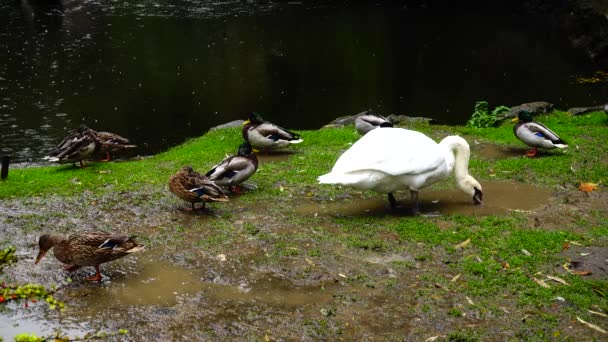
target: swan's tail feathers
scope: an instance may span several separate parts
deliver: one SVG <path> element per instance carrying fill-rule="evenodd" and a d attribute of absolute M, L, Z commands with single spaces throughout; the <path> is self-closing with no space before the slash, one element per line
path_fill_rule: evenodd
<path fill-rule="evenodd" d="M 555 147 L 560 148 L 566 148 L 569 146 L 565 144 L 554 144 Z"/>
<path fill-rule="evenodd" d="M 289 143 L 291 144 L 295 144 L 303 142 L 303 139 L 298 139 L 296 140 L 290 140 Z"/>
<path fill-rule="evenodd" d="M 317 179 L 320 184 L 337 184 L 342 182 L 342 181 L 339 176 L 331 173 L 329 173 L 318 177 L 318 179 Z"/>

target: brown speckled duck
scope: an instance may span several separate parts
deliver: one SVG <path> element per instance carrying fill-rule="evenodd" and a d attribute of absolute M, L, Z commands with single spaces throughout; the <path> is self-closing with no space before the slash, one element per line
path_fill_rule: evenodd
<path fill-rule="evenodd" d="M 77 131 L 71 133 L 58 145 L 42 159 L 52 162 L 56 162 L 60 164 L 69 163 L 74 163 L 79 162 L 82 168 L 84 165 L 83 160 L 88 159 L 99 149 L 98 141 L 95 137 L 92 130 L 85 125 L 81 125 Z"/>
<path fill-rule="evenodd" d="M 194 171 L 191 166 L 186 166 L 170 177 L 169 182 L 170 191 L 183 200 L 191 203 L 192 207 L 192 210 L 195 210 L 195 203 L 203 203 L 202 209 L 205 209 L 205 202 L 226 202 L 229 200 L 227 196 L 221 188 L 206 176 Z"/>
<path fill-rule="evenodd" d="M 39 262 L 48 250 L 53 249 L 54 256 L 60 261 L 65 264 L 64 269 L 70 271 L 74 271 L 83 266 L 94 266 L 96 271 L 96 275 L 86 278 L 91 281 L 101 281 L 102 277 L 99 268 L 100 264 L 118 259 L 128 255 L 132 253 L 141 251 L 145 247 L 139 245 L 134 241 L 134 237 L 118 234 L 102 232 L 84 232 L 73 234 L 66 238 L 62 236 L 53 234 L 45 234 L 39 237 L 39 252 L 36 258 L 35 265 Z"/>
<path fill-rule="evenodd" d="M 99 145 L 98 149 L 97 154 L 105 158 L 100 161 L 109 161 L 111 158 L 109 153 L 114 153 L 129 149 L 136 148 L 138 145 L 129 144 L 129 140 L 119 135 L 114 133 L 101 131 L 102 132 L 93 131 L 95 137 Z"/>

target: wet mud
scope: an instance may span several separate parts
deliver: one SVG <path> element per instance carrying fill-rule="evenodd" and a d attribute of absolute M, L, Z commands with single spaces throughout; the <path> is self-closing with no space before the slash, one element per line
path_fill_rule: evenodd
<path fill-rule="evenodd" d="M 464 193 L 458 189 L 442 190 L 433 190 L 429 189 L 421 190 L 419 194 L 420 208 L 420 214 L 432 216 L 439 215 L 462 215 L 477 216 L 502 215 L 514 211 L 529 211 L 546 205 L 551 197 L 551 192 L 532 185 L 514 182 L 483 182 L 484 202 L 480 205 L 474 205 L 472 199 L 468 199 Z M 405 216 L 412 216 L 412 204 L 409 200 L 409 193 L 399 191 L 397 199 L 399 203 L 396 208 L 391 208 L 385 195 L 378 194 L 379 199 L 339 200 L 328 202 L 311 202 L 300 205 L 296 208 L 296 212 L 305 215 L 361 216 L 382 216 L 386 215 Z"/>
<path fill-rule="evenodd" d="M 36 283 L 58 287 L 55 297 L 67 304 L 64 312 L 51 311 L 42 303 L 31 304 L 26 310 L 19 301 L 9 304 L 9 309 L 0 313 L 0 335 L 9 340 L 17 333 L 26 332 L 47 335 L 59 330 L 73 338 L 89 333 L 127 329 L 132 340 L 222 340 L 233 339 L 314 340 L 340 339 L 349 340 L 393 339 L 422 340 L 468 327 L 472 329 L 499 329 L 498 339 L 510 339 L 509 330 L 526 330 L 524 323 L 504 328 L 504 316 L 483 314 L 450 284 L 456 274 L 452 268 L 454 257 L 441 248 L 400 241 L 390 230 L 374 233 L 387 247 L 382 252 L 347 247 L 343 241 L 350 235 L 334 222 L 337 216 L 411 216 L 407 192 L 396 193 L 400 206 L 395 211 L 389 208 L 385 195 L 370 199 L 355 191 L 332 201 L 294 198 L 268 206 L 236 196 L 229 203 L 211 204 L 205 212 L 195 215 L 179 210 L 186 205 L 168 193 L 155 191 L 111 194 L 100 198 L 88 192 L 74 198 L 31 198 L 26 201 L 8 200 L 0 202 L 0 221 L 4 234 L 17 245 L 19 262 L 5 270 L 0 280 L 18 283 Z M 577 222 L 585 212 L 585 219 L 599 222 L 607 210 L 603 193 L 581 194 L 573 189 L 549 190 L 513 182 L 484 182 L 484 206 L 476 206 L 459 190 L 428 189 L 421 191 L 421 212 L 431 221 L 435 215 L 502 215 L 515 212 L 529 218 L 530 226 L 545 229 L 563 229 L 563 222 Z M 32 265 L 37 249 L 37 237 L 44 232 L 67 233 L 92 229 L 114 231 L 137 235 L 137 240 L 146 246 L 146 251 L 100 266 L 104 280 L 97 284 L 84 279 L 95 272 L 91 266 L 68 274 L 50 253 L 37 266 Z M 606 248 L 590 247 L 579 250 L 574 245 L 563 255 L 577 262 L 577 269 L 593 271 L 591 277 L 605 278 Z M 518 310 L 507 298 L 500 298 L 501 305 Z M 455 308 L 465 316 L 456 318 L 447 314 Z"/>

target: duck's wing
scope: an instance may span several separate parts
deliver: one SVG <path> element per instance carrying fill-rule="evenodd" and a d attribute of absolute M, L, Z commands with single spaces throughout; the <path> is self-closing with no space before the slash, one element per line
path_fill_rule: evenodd
<path fill-rule="evenodd" d="M 227 195 L 224 192 L 221 187 L 216 184 L 207 177 L 203 175 L 193 172 L 190 176 L 189 183 L 195 186 L 188 188 L 189 192 L 194 194 L 198 197 L 204 200 L 221 201 L 227 201 L 228 199 Z"/>
<path fill-rule="evenodd" d="M 384 123 L 390 123 L 390 121 L 384 117 L 379 115 L 362 115 L 356 118 L 356 120 L 360 120 L 369 124 L 373 126 L 379 126 Z"/>
<path fill-rule="evenodd" d="M 102 142 L 104 143 L 115 144 L 129 144 L 129 139 L 126 138 L 114 133 L 101 131 L 100 132 L 96 132 L 94 133 L 97 138 Z"/>
<path fill-rule="evenodd" d="M 56 162 L 61 161 L 82 160 L 86 158 L 92 154 L 95 151 L 97 144 L 96 140 L 90 135 L 87 134 L 76 137 L 66 144 L 64 144 L 63 149 L 55 151 L 56 153 L 52 156 L 48 156 L 47 160 Z"/>
<path fill-rule="evenodd" d="M 260 124 L 253 129 L 266 138 L 276 141 L 279 140 L 288 140 L 288 141 L 300 139 L 300 135 L 294 132 L 289 131 L 281 127 L 271 123 L 265 122 Z"/>
<path fill-rule="evenodd" d="M 64 246 L 63 254 L 69 254 L 70 262 L 78 265 L 97 264 L 116 259 L 126 255 L 130 253 L 142 250 L 143 246 L 138 245 L 134 240 L 134 236 L 130 236 L 104 232 L 83 232 L 69 236 Z"/>
<path fill-rule="evenodd" d="M 433 171 L 445 165 L 446 159 L 444 150 L 434 141 L 425 135 L 419 132 L 397 128 L 383 128 L 370 131 L 359 140 L 340 157 L 332 169 L 332 173 L 349 173 L 367 170 L 376 171 L 395 176 L 402 175 L 414 175 Z"/>
<path fill-rule="evenodd" d="M 226 159 L 221 163 L 216 166 L 206 174 L 212 181 L 216 181 L 224 183 L 229 180 L 228 184 L 240 184 L 248 178 L 255 172 L 257 168 L 254 162 L 249 158 L 242 156 L 233 156 Z"/>
<path fill-rule="evenodd" d="M 531 132 L 534 136 L 548 140 L 549 140 L 554 144 L 562 144 L 567 145 L 558 135 L 548 128 L 542 124 L 537 122 L 529 122 L 523 124 L 522 127 Z M 521 130 L 517 131 L 522 133 L 519 134 L 531 134 Z"/>

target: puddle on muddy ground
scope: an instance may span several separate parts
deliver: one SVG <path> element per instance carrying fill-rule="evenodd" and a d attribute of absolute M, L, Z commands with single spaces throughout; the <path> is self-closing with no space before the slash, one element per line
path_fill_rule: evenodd
<path fill-rule="evenodd" d="M 532 185 L 513 182 L 484 182 L 482 186 L 484 191 L 484 205 L 476 205 L 461 191 L 457 189 L 443 190 L 420 190 L 420 214 L 429 216 L 438 215 L 455 214 L 477 216 L 500 215 L 519 210 L 528 211 L 542 206 L 547 203 L 551 195 L 550 192 Z M 297 207 L 296 212 L 302 215 L 306 215 L 377 216 L 391 215 L 402 216 L 412 215 L 409 194 L 401 191 L 397 197 L 398 207 L 394 209 L 390 209 L 386 195 L 378 194 L 378 199 L 368 199 L 327 202 L 308 202 Z"/>
<path fill-rule="evenodd" d="M 523 147 L 514 147 L 502 145 L 487 143 L 482 143 L 478 144 L 471 144 L 471 153 L 483 159 L 493 160 L 516 157 L 521 157 L 525 156 L 527 149 Z"/>
<path fill-rule="evenodd" d="M 272 152 L 264 152 L 256 153 L 256 155 L 260 164 L 275 162 L 280 162 L 288 160 L 291 157 L 297 153 L 290 151 L 274 151 Z"/>
<path fill-rule="evenodd" d="M 586 279 L 608 279 L 608 248 L 604 247 L 589 246 L 587 247 L 570 244 L 570 247 L 561 253 L 571 261 L 568 265 L 568 269 Z M 561 265 L 559 271 L 562 272 L 567 272 L 563 265 Z"/>

